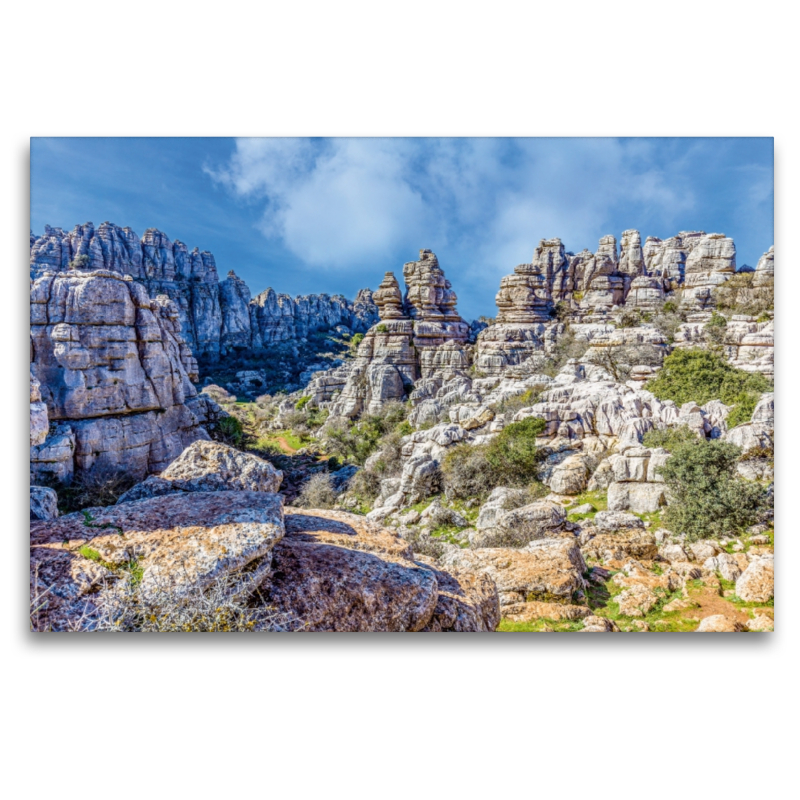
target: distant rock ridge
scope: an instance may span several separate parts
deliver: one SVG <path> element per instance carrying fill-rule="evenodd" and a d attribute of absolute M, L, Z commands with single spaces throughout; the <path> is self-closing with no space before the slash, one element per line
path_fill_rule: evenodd
<path fill-rule="evenodd" d="M 71 231 L 45 226 L 44 235 L 36 237 L 31 231 L 30 260 L 31 280 L 48 273 L 60 273 L 72 269 L 83 271 L 107 270 L 131 277 L 146 287 L 150 297 L 165 294 L 176 303 L 183 336 L 195 356 L 215 359 L 233 350 L 266 348 L 276 343 L 300 340 L 315 330 L 327 330 L 343 324 L 355 332 L 366 332 L 379 318 L 370 290 L 360 290 L 354 301 L 324 294 L 293 297 L 268 289 L 252 300 L 248 285 L 232 271 L 220 283 L 214 256 L 208 251 L 191 250 L 180 240 L 173 241 L 156 228 L 147 229 L 140 239 L 132 229 L 105 222 L 96 228 L 90 223 L 78 225 Z"/>

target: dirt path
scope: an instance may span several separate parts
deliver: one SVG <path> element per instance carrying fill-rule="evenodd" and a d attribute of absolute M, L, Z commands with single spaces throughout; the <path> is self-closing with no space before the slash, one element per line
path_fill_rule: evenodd
<path fill-rule="evenodd" d="M 277 442 L 282 452 L 287 455 L 293 455 L 297 452 L 288 442 L 283 436 L 277 436 Z"/>

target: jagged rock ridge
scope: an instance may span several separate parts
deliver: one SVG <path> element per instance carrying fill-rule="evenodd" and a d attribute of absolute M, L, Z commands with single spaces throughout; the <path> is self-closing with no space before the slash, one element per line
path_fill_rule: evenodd
<path fill-rule="evenodd" d="M 361 290 L 352 302 L 339 295 L 331 296 L 324 294 L 293 297 L 268 289 L 252 299 L 248 286 L 231 271 L 220 283 L 214 256 L 208 251 L 191 250 L 180 240 L 173 241 L 156 228 L 147 229 L 141 239 L 131 230 L 104 221 L 96 230 L 92 222 L 77 226 L 69 232 L 46 225 L 44 235 L 37 237 L 31 232 L 30 265 L 31 279 L 37 278 L 48 272 L 62 272 L 70 269 L 70 264 L 79 264 L 79 270 L 91 271 L 103 269 L 130 276 L 145 286 L 151 297 L 161 294 L 169 296 L 177 305 L 183 335 L 196 357 L 206 356 L 214 359 L 234 349 L 262 349 L 279 342 L 289 342 L 306 337 L 310 331 L 345 325 L 355 332 L 365 332 L 378 318 L 370 290 Z"/>

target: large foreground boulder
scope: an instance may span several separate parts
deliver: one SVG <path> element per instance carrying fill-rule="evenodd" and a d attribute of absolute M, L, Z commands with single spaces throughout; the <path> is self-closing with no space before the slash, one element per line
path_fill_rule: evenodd
<path fill-rule="evenodd" d="M 158 477 L 152 476 L 122 495 L 118 502 L 122 503 L 179 492 L 248 491 L 274 493 L 280 488 L 283 473 L 273 467 L 271 463 L 255 455 L 242 452 L 219 442 L 199 440 L 193 443 L 182 452 Z"/>
<path fill-rule="evenodd" d="M 499 604 L 495 584 L 483 576 L 456 570 L 447 572 L 414 559 L 408 544 L 394 533 L 361 516 L 337 511 L 286 509 L 286 536 L 274 552 L 272 577 L 261 587 L 266 599 L 278 610 L 297 619 L 304 631 L 479 631 L 494 630 L 499 622 Z"/>
<path fill-rule="evenodd" d="M 135 574 L 138 590 L 143 596 L 180 598 L 225 576 L 235 591 L 237 580 L 244 586 L 253 586 L 270 571 L 270 551 L 284 535 L 282 500 L 279 495 L 260 492 L 194 493 L 152 498 L 102 509 L 96 508 L 70 514 L 53 521 L 31 523 L 31 578 L 32 626 L 38 630 L 60 630 L 92 627 L 97 606 L 121 579 Z"/>

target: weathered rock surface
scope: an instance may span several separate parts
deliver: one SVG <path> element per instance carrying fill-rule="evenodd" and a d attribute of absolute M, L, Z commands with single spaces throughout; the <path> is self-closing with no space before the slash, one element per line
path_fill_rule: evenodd
<path fill-rule="evenodd" d="M 355 360 L 349 369 L 340 394 L 330 405 L 332 417 L 354 418 L 364 412 L 375 413 L 388 401 L 405 399 L 413 390 L 415 382 L 443 372 L 452 376 L 470 365 L 464 348 L 470 329 L 456 311 L 456 296 L 438 263 L 436 256 L 429 250 L 421 250 L 419 261 L 405 263 L 403 271 L 407 287 L 405 297 L 399 305 L 399 284 L 392 273 L 387 273 L 377 294 L 380 304 L 381 322 L 369 329 L 359 346 Z"/>
<path fill-rule="evenodd" d="M 250 453 L 245 453 L 218 442 L 200 440 L 190 445 L 158 477 L 151 476 L 121 496 L 118 504 L 178 492 L 203 491 L 246 491 L 275 493 L 279 490 L 283 475 L 281 471 L 274 468 L 271 463 Z"/>
<path fill-rule="evenodd" d="M 286 513 L 286 536 L 274 552 L 272 577 L 264 587 L 269 602 L 298 619 L 305 630 L 351 631 L 494 630 L 499 622 L 499 608 L 495 586 L 478 574 L 464 574 L 463 570 L 445 572 L 414 559 L 407 543 L 396 535 L 362 517 L 344 512 L 290 509 Z"/>
<path fill-rule="evenodd" d="M 55 491 L 46 487 L 30 486 L 30 520 L 52 520 L 58 518 L 57 497 Z"/>
<path fill-rule="evenodd" d="M 32 374 L 39 382 L 50 421 L 58 424 L 46 441 L 31 448 L 31 477 L 69 479 L 74 472 L 121 471 L 138 478 L 162 469 L 190 443 L 207 435 L 202 427 L 204 405 L 198 401 L 192 378 L 196 379 L 196 362 L 181 336 L 174 304 L 165 296 L 151 300 L 143 286 L 108 270 L 89 271 L 73 270 L 39 277 L 31 287 Z"/>
<path fill-rule="evenodd" d="M 31 447 L 43 444 L 47 436 L 49 423 L 46 404 L 42 402 L 39 382 L 31 370 L 30 379 L 30 445 Z"/>
<path fill-rule="evenodd" d="M 503 512 L 496 516 L 491 526 L 487 525 L 491 513 L 488 509 L 477 525 L 478 529 L 470 538 L 471 545 L 476 548 L 489 547 L 522 547 L 535 540 L 546 538 L 555 534 L 562 530 L 567 517 L 562 506 L 548 500 L 540 500 L 529 504 Z M 494 505 L 502 503 L 500 496 L 495 494 Z"/>
<path fill-rule="evenodd" d="M 38 630 L 65 630 L 84 616 L 84 625 L 91 627 L 93 614 L 105 591 L 111 591 L 121 575 L 135 563 L 140 571 L 139 590 L 146 595 L 157 596 L 166 593 L 177 599 L 226 575 L 244 587 L 264 578 L 270 570 L 270 552 L 284 534 L 282 503 L 280 496 L 263 492 L 197 493 L 152 498 L 101 509 L 90 509 L 88 517 L 79 512 L 45 522 L 31 522 L 31 591 L 46 596 L 36 616 Z"/>
<path fill-rule="evenodd" d="M 723 632 L 728 633 L 745 631 L 745 626 L 738 622 L 729 618 L 721 614 L 706 617 L 701 620 L 700 624 L 695 632 Z"/>
<path fill-rule="evenodd" d="M 766 555 L 754 559 L 736 580 L 736 593 L 743 601 L 752 602 L 766 603 L 774 597 L 774 556 Z"/>
<path fill-rule="evenodd" d="M 524 549 L 492 548 L 465 550 L 454 548 L 443 555 L 439 562 L 444 569 L 463 569 L 472 573 L 488 575 L 497 585 L 501 606 L 536 600 L 550 602 L 571 603 L 574 593 L 583 591 L 585 587 L 583 576 L 586 566 L 576 542 L 565 538 L 535 540 Z"/>

